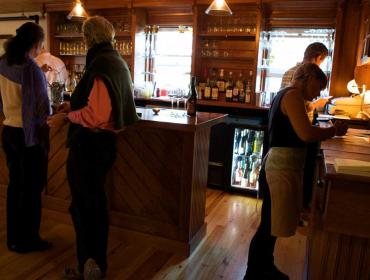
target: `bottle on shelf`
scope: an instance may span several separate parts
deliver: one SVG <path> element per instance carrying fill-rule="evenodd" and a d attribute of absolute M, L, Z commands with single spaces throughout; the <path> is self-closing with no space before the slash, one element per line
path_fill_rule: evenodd
<path fill-rule="evenodd" d="M 229 78 L 227 82 L 226 95 L 226 101 L 231 102 L 233 99 L 233 80 L 232 82 L 231 77 L 229 74 Z"/>
<path fill-rule="evenodd" d="M 243 177 L 241 179 L 241 185 L 239 185 L 243 188 L 247 188 L 249 183 L 249 173 L 248 169 L 249 161 L 249 157 L 245 157 L 244 162 Z"/>
<path fill-rule="evenodd" d="M 211 90 L 211 99 L 214 100 L 218 100 L 219 96 L 219 89 L 217 85 L 216 71 L 213 67 L 211 76 L 211 80 L 210 82 L 212 87 Z"/>
<path fill-rule="evenodd" d="M 263 132 L 259 131 L 257 131 L 255 137 L 254 142 L 253 153 L 254 153 L 261 156 L 262 152 L 263 136 Z"/>
<path fill-rule="evenodd" d="M 248 138 L 248 134 L 246 129 L 242 130 L 241 134 L 241 138 L 240 140 L 238 154 L 240 155 L 244 155 L 247 151 L 247 147 L 248 141 L 247 143 Z"/>
<path fill-rule="evenodd" d="M 233 79 L 233 73 L 231 71 L 228 73 L 228 77 L 227 80 L 225 84 L 225 88 L 227 88 L 229 84 L 230 80 L 232 83 Z"/>
<path fill-rule="evenodd" d="M 239 143 L 241 139 L 241 133 L 240 129 L 235 129 L 234 144 L 234 154 L 236 154 L 237 156 L 239 149 Z"/>
<path fill-rule="evenodd" d="M 237 166 L 235 172 L 234 181 L 234 185 L 239 185 L 241 184 L 241 180 L 243 176 L 242 162 L 242 158 L 237 158 Z"/>
<path fill-rule="evenodd" d="M 208 78 L 205 86 L 204 93 L 204 99 L 208 99 L 207 100 L 211 99 L 211 88 L 210 79 Z"/>
<path fill-rule="evenodd" d="M 243 103 L 244 101 L 245 103 L 245 92 L 243 80 L 243 73 L 241 72 L 240 71 L 238 79 L 236 83 L 236 88 L 237 86 L 239 94 L 238 99 L 238 101 Z"/>
<path fill-rule="evenodd" d="M 191 80 L 190 89 L 190 95 L 187 101 L 186 107 L 187 111 L 187 114 L 191 116 L 195 116 L 196 114 L 197 100 L 197 96 L 196 85 L 195 87 L 196 81 L 195 76 L 192 76 Z"/>
<path fill-rule="evenodd" d="M 248 130 L 248 134 L 246 148 L 247 146 L 246 150 L 246 154 L 248 155 L 251 155 L 253 152 L 254 147 L 255 135 L 256 131 L 252 130 Z"/>
<path fill-rule="evenodd" d="M 232 95 L 232 101 L 237 102 L 239 101 L 239 89 L 236 84 L 236 82 L 233 86 Z"/>
<path fill-rule="evenodd" d="M 226 88 L 225 87 L 224 70 L 225 69 L 220 69 L 220 73 L 217 81 L 217 85 L 219 89 L 220 94 L 221 93 L 225 92 Z"/>
<path fill-rule="evenodd" d="M 250 81 L 248 81 L 246 86 L 245 93 L 245 103 L 251 103 L 251 97 L 252 93 L 251 88 Z"/>

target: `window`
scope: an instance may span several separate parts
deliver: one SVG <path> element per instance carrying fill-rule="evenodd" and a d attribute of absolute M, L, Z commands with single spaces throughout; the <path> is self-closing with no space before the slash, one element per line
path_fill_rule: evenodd
<path fill-rule="evenodd" d="M 192 38 L 193 36 L 191 28 L 182 28 L 180 33 L 179 28 L 160 28 L 157 34 L 154 51 L 154 57 L 153 78 L 159 88 L 171 89 L 180 88 L 184 89 L 188 87 L 190 80 L 192 53 Z"/>
<path fill-rule="evenodd" d="M 265 58 L 260 59 L 259 71 L 260 75 L 259 80 L 262 84 L 261 77 L 265 77 L 264 86 L 263 90 L 267 92 L 275 92 L 279 91 L 283 74 L 289 69 L 302 61 L 305 49 L 310 44 L 314 42 L 321 42 L 328 48 L 329 54 L 325 61 L 321 64 L 320 68 L 325 72 L 329 80 L 330 78 L 332 63 L 332 56 L 334 44 L 334 30 L 330 29 L 289 29 L 287 30 L 275 30 L 268 32 L 264 32 L 261 37 L 261 44 L 262 54 L 265 54 Z M 328 84 L 327 93 L 330 86 Z M 263 74 L 260 72 L 266 72 Z"/>
<path fill-rule="evenodd" d="M 192 28 L 183 26 L 177 27 L 159 27 L 155 26 L 156 32 L 151 31 L 141 36 L 137 37 L 137 45 L 143 48 L 135 50 L 135 84 L 138 85 L 147 82 L 151 85 L 155 84 L 157 88 L 164 89 L 187 89 L 190 82 L 191 67 L 192 59 L 192 41 L 193 37 Z M 153 26 L 147 28 L 153 31 Z"/>

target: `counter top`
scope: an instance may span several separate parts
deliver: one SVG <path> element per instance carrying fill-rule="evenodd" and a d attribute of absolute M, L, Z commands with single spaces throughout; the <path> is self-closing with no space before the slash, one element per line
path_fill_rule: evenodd
<path fill-rule="evenodd" d="M 335 137 L 331 139 L 321 142 L 321 147 L 324 151 L 326 174 L 329 177 L 338 177 L 349 178 L 353 179 L 356 178 L 361 181 L 370 181 L 370 177 L 366 177 L 355 175 L 344 174 L 336 172 L 334 166 L 334 159 L 337 158 L 352 159 L 366 161 L 370 162 L 370 130 L 354 129 L 349 129 L 346 135 L 341 137 Z"/>
<path fill-rule="evenodd" d="M 203 112 L 197 112 L 196 116 L 188 116 L 185 111 L 181 110 L 174 110 L 161 108 L 158 114 L 154 114 L 153 109 L 143 108 L 137 108 L 137 112 L 141 119 L 137 126 L 140 126 L 160 128 L 175 130 L 190 131 L 194 131 L 198 129 L 206 127 L 210 127 L 214 125 L 225 121 L 226 114 L 213 113 Z"/>
<path fill-rule="evenodd" d="M 268 111 L 269 107 L 268 106 L 264 106 L 260 107 L 253 104 L 236 102 L 227 102 L 224 100 L 216 100 L 218 101 L 213 100 L 199 99 L 198 98 L 197 103 L 200 106 L 205 106 L 222 107 L 231 108 L 248 109 L 255 110 Z M 142 101 L 146 101 L 155 103 L 158 102 L 165 102 L 170 104 L 171 102 L 170 98 L 165 96 L 161 97 L 145 98 L 135 98 L 135 100 Z M 174 104 L 176 107 L 176 99 L 174 99 Z"/>

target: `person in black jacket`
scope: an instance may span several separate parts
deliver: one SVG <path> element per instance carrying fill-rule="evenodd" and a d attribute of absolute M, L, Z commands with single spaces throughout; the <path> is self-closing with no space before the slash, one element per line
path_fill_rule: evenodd
<path fill-rule="evenodd" d="M 119 131 L 123 130 L 125 126 L 135 123 L 138 119 L 134 102 L 131 77 L 127 64 L 113 47 L 114 31 L 113 26 L 103 17 L 95 16 L 86 20 L 82 27 L 85 41 L 88 48 L 85 72 L 71 97 L 70 107 L 66 106 L 57 114 L 49 119 L 49 126 L 57 126 L 66 121 L 70 122 L 67 144 L 69 148 L 69 155 L 67 161 L 67 176 L 72 196 L 70 209 L 76 233 L 78 265 L 78 269 L 65 269 L 65 278 L 72 279 L 80 279 L 84 274 L 84 279 L 98 279 L 106 274 L 107 268 L 107 250 L 109 223 L 106 194 L 104 187 L 107 174 L 112 167 L 116 157 L 116 138 Z"/>

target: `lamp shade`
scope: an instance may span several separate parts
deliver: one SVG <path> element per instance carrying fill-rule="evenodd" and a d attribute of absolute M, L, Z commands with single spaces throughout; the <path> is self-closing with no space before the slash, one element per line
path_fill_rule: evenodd
<path fill-rule="evenodd" d="M 84 8 L 83 8 L 82 4 L 80 0 L 76 0 L 75 4 L 72 10 L 68 15 L 67 17 L 69 20 L 74 19 L 84 19 L 88 17 L 88 15 Z"/>
<path fill-rule="evenodd" d="M 354 94 L 358 94 L 360 93 L 359 88 L 355 80 L 354 79 L 352 80 L 347 83 L 347 89 L 350 93 Z"/>
<path fill-rule="evenodd" d="M 220 16 L 228 16 L 232 15 L 232 12 L 225 0 L 214 0 L 205 12 L 205 13 L 209 15 Z"/>

